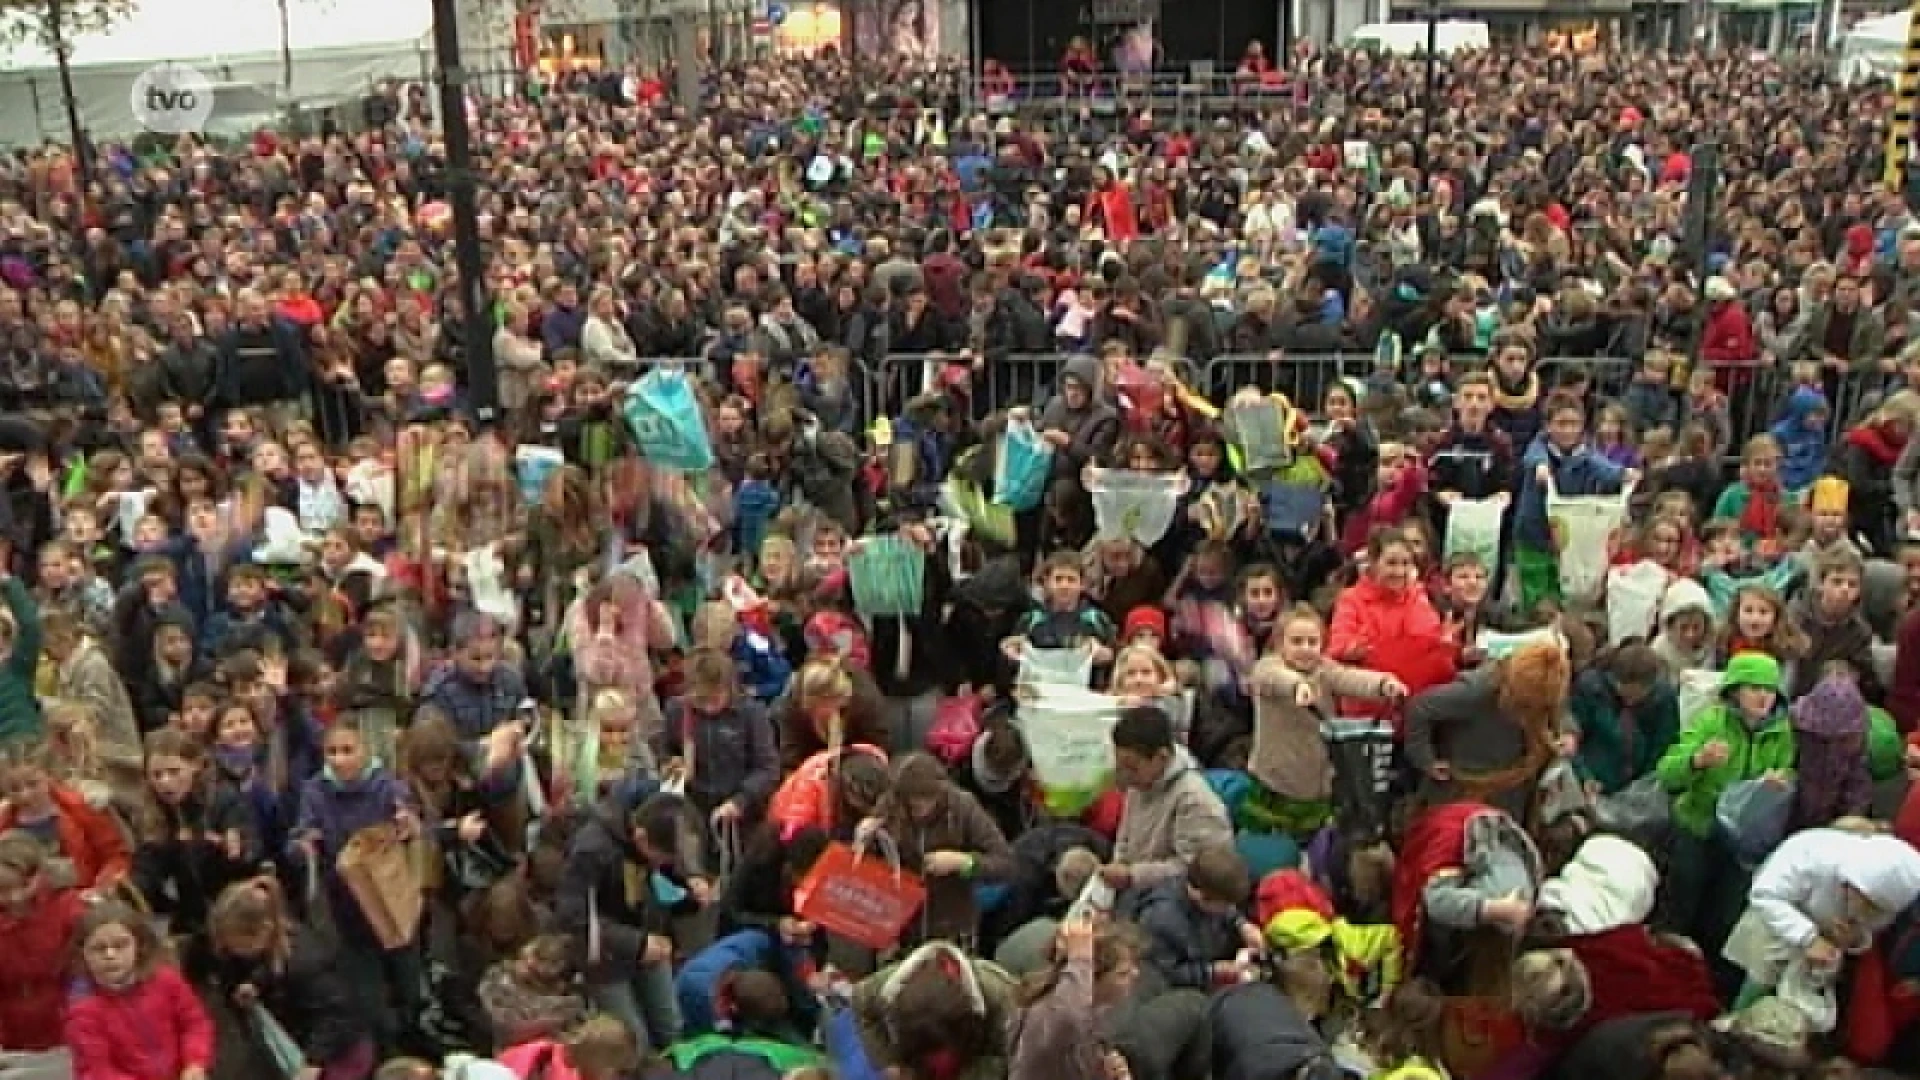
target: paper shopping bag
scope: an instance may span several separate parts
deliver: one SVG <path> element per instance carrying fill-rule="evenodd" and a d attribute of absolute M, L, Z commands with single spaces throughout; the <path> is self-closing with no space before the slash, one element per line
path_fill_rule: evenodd
<path fill-rule="evenodd" d="M 886 950 L 897 944 L 925 900 L 925 888 L 919 877 L 901 870 L 896 853 L 876 858 L 845 844 L 835 843 L 827 848 L 795 891 L 795 914 L 835 934 L 873 950 Z"/>
<path fill-rule="evenodd" d="M 336 869 L 383 948 L 391 950 L 403 947 L 414 939 L 423 913 L 423 892 L 417 859 L 390 824 L 379 824 L 360 831 L 351 838 L 336 860 Z"/>

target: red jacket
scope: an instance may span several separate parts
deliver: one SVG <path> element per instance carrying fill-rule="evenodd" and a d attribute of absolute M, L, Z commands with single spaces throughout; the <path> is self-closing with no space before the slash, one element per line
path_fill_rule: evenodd
<path fill-rule="evenodd" d="M 69 1004 L 65 1021 L 66 1042 L 72 1050 L 74 1080 L 175 1080 L 188 1066 L 208 1070 L 214 1059 L 215 1035 L 211 1020 L 196 994 L 175 967 L 163 965 L 128 989 L 110 992 L 84 980 Z"/>
<path fill-rule="evenodd" d="M 1446 631 L 1426 589 L 1418 582 L 1395 594 L 1368 576 L 1363 576 L 1359 582 L 1340 596 L 1336 603 L 1326 651 L 1328 656 L 1370 670 L 1393 674 L 1405 685 L 1410 695 L 1451 681 L 1456 673 L 1457 650 L 1446 639 Z M 1395 713 L 1383 702 L 1350 700 L 1340 702 L 1341 715 L 1352 717 L 1380 717 Z"/>
<path fill-rule="evenodd" d="M 1710 367 L 1751 367 L 1758 361 L 1758 346 L 1749 318 L 1743 306 L 1735 300 L 1714 304 L 1708 314 L 1702 340 L 1702 357 Z"/>
<path fill-rule="evenodd" d="M 1131 188 L 1123 182 L 1115 181 L 1091 194 L 1085 220 L 1099 224 L 1109 242 L 1118 243 L 1137 238 L 1140 234 Z"/>
<path fill-rule="evenodd" d="M 87 890 L 122 878 L 130 871 L 130 852 L 125 834 L 108 814 L 89 805 L 81 794 L 59 783 L 50 783 L 50 796 L 57 809 L 56 826 L 61 856 L 74 863 L 76 889 Z M 0 833 L 15 828 L 18 820 L 10 806 L 0 812 Z"/>
<path fill-rule="evenodd" d="M 72 954 L 72 941 L 83 907 L 78 891 L 62 890 L 40 894 L 24 916 L 0 910 L 0 975 L 0 1046 L 10 1050 L 46 1050 L 62 1045 L 60 1019 Z"/>

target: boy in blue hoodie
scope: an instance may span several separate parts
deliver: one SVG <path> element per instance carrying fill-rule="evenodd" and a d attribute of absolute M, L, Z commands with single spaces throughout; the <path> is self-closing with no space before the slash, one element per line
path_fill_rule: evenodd
<path fill-rule="evenodd" d="M 1514 520 L 1515 565 L 1520 574 L 1523 611 L 1533 611 L 1542 599 L 1560 599 L 1558 541 L 1546 512 L 1549 487 L 1562 496 L 1614 495 L 1637 478 L 1637 472 L 1617 465 L 1592 449 L 1586 440 L 1586 410 L 1578 397 L 1555 391 L 1544 407 L 1545 428 L 1527 449 L 1522 461 L 1518 504 Z"/>
<path fill-rule="evenodd" d="M 1826 429 L 1830 411 L 1826 396 L 1816 387 L 1802 386 L 1790 394 L 1779 421 L 1769 430 L 1784 452 L 1778 473 L 1784 490 L 1791 496 L 1806 490 L 1824 472 L 1828 442 Z"/>

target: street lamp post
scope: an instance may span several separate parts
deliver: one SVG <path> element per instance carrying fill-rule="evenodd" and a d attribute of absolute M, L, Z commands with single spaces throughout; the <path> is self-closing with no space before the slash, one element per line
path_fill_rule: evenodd
<path fill-rule="evenodd" d="M 1427 0 L 1426 11 L 1427 28 L 1425 90 L 1422 111 L 1421 139 L 1418 159 L 1421 165 L 1423 185 L 1430 188 L 1433 168 L 1429 148 L 1433 127 L 1434 114 L 1438 106 L 1438 76 L 1437 65 L 1440 0 Z"/>
<path fill-rule="evenodd" d="M 469 80 L 461 61 L 456 0 L 432 0 L 433 34 L 438 67 L 441 114 L 446 156 L 446 189 L 453 216 L 456 266 L 459 273 L 469 397 L 481 427 L 491 427 L 498 419 L 498 384 L 493 345 L 492 316 L 478 226 L 476 177 L 474 173 L 466 89 Z"/>

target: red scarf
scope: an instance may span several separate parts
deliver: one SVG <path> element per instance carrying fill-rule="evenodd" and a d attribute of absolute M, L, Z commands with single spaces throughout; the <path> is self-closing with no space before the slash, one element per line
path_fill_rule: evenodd
<path fill-rule="evenodd" d="M 1905 447 L 1905 438 L 1897 439 L 1884 425 L 1862 425 L 1849 430 L 1845 436 L 1846 443 L 1862 450 L 1881 468 L 1891 468 L 1899 459 Z"/>
<path fill-rule="evenodd" d="M 1741 531 L 1762 541 L 1772 538 L 1775 534 L 1780 500 L 1780 490 L 1776 482 L 1763 487 L 1748 483 L 1749 497 L 1740 517 Z"/>

